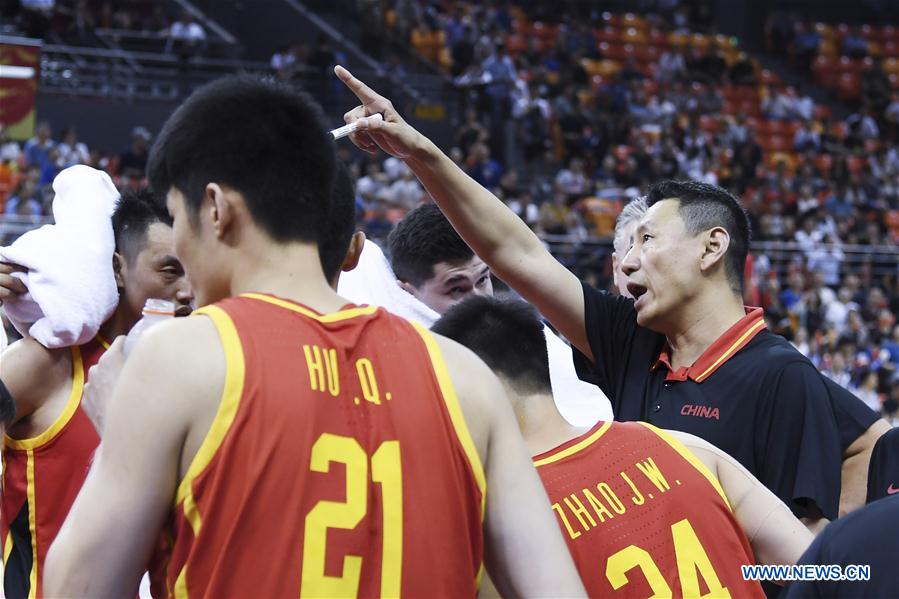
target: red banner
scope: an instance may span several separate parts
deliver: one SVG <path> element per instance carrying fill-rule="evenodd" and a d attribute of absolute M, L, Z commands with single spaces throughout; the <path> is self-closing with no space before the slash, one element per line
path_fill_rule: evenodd
<path fill-rule="evenodd" d="M 4 125 L 9 137 L 15 140 L 23 141 L 33 137 L 35 124 L 35 103 L 40 73 L 40 41 L 21 38 L 0 36 L 0 122 Z"/>

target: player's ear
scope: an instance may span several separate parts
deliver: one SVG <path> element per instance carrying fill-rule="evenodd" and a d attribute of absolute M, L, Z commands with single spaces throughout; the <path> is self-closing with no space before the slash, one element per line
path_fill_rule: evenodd
<path fill-rule="evenodd" d="M 408 293 L 416 297 L 417 297 L 417 289 L 411 283 L 397 279 L 397 283 L 399 287 Z"/>
<path fill-rule="evenodd" d="M 124 280 L 124 274 L 127 270 L 127 264 L 122 254 L 118 252 L 114 252 L 112 259 L 112 263 L 115 281 L 120 294 L 125 285 Z"/>
<path fill-rule="evenodd" d="M 235 190 L 223 187 L 216 183 L 210 183 L 206 185 L 203 205 L 200 210 L 206 210 L 209 216 L 217 238 L 222 238 L 227 232 L 230 227 L 234 216 L 236 196 L 237 192 Z"/>
<path fill-rule="evenodd" d="M 346 255 L 341 266 L 341 271 L 348 272 L 356 268 L 361 257 L 365 242 L 365 233 L 361 231 L 356 231 L 353 235 Z"/>

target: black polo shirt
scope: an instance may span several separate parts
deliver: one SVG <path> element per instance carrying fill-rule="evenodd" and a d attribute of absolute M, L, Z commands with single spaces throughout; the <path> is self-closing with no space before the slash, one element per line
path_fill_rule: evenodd
<path fill-rule="evenodd" d="M 899 428 L 894 428 L 880 436 L 873 449 L 869 466 L 867 495 L 866 502 L 869 503 L 888 496 L 899 496 Z"/>
<path fill-rule="evenodd" d="M 665 336 L 638 326 L 632 300 L 602 292 L 584 284 L 586 330 L 595 365 L 575 351 L 575 364 L 582 378 L 598 385 L 611 400 L 616 421 L 646 420 L 655 425 L 697 435 L 732 455 L 801 517 L 808 514 L 809 504 L 816 504 L 823 516 L 834 520 L 838 514 L 842 450 L 839 433 L 824 378 L 811 363 L 786 340 L 767 331 L 761 309 L 750 312 L 708 348 L 691 367 L 672 372 L 668 363 Z"/>
<path fill-rule="evenodd" d="M 825 375 L 823 378 L 831 400 L 840 434 L 842 450 L 844 454 L 846 449 L 880 418 L 878 414 L 852 393 Z"/>
<path fill-rule="evenodd" d="M 840 565 L 845 569 L 849 565 L 870 565 L 870 581 L 808 581 L 790 583 L 783 594 L 784 599 L 813 598 L 893 598 L 899 596 L 899 515 L 899 495 L 878 500 L 831 523 L 820 533 L 800 559 L 799 564 Z"/>

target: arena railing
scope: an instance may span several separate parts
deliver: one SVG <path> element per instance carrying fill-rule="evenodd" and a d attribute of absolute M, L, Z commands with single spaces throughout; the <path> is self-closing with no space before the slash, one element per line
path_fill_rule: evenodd
<path fill-rule="evenodd" d="M 771 241 L 756 241 L 751 244 L 750 251 L 757 259 L 763 257 L 768 267 L 780 276 L 786 276 L 794 266 L 826 261 L 837 262 L 840 275 L 869 273 L 876 278 L 899 276 L 899 246 L 888 244 L 877 245 L 821 244 L 815 248 L 821 252 L 817 255 L 806 251 L 795 242 Z M 607 260 L 613 251 L 611 239 L 570 235 L 540 235 L 542 239 L 553 254 L 566 266 L 579 273 L 592 269 L 605 270 Z"/>

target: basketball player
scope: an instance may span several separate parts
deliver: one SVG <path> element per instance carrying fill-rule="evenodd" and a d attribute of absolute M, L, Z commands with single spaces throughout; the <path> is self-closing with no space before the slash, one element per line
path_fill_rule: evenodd
<path fill-rule="evenodd" d="M 189 312 L 192 296 L 181 266 L 173 254 L 173 241 L 170 217 L 159 208 L 147 191 L 125 191 L 112 217 L 116 246 L 113 262 L 120 297 L 118 306 L 93 340 L 79 347 L 47 349 L 29 336 L 12 344 L 1 355 L 0 377 L 15 401 L 15 413 L 4 439 L 3 491 L 0 512 L 0 532 L 3 544 L 4 588 L 7 597 L 44 596 L 41 581 L 44 559 L 84 480 L 99 437 L 92 419 L 98 415 L 87 411 L 81 397 L 88 372 L 109 345 L 109 341 L 127 332 L 138 319 L 146 298 L 165 298 L 175 302 L 180 313 Z"/>
<path fill-rule="evenodd" d="M 711 596 L 764 597 L 759 583 L 742 580 L 740 565 L 755 563 L 794 564 L 812 540 L 812 535 L 786 506 L 732 458 L 703 440 L 685 433 L 661 430 L 643 422 L 601 422 L 591 429 L 574 428 L 557 412 L 551 390 L 542 326 L 536 311 L 525 302 L 473 296 L 451 308 L 431 329 L 472 349 L 499 377 L 511 399 L 521 430 L 551 500 L 553 509 L 590 597 L 698 597 L 702 588 Z"/>
<path fill-rule="evenodd" d="M 211 83 L 197 91 L 169 118 L 150 155 L 149 172 L 154 189 L 165 192 L 174 221 L 175 245 L 202 306 L 193 317 L 159 324 L 143 336 L 125 363 L 110 402 L 103 443 L 80 494 L 48 557 L 45 581 L 48 595 L 119 596 L 131 594 L 161 535 L 168 543 L 152 557 L 154 596 L 201 594 L 208 596 L 471 596 L 476 592 L 483 558 L 499 589 L 511 595 L 584 596 L 584 589 L 567 553 L 498 381 L 470 351 L 377 308 L 350 306 L 332 290 L 322 271 L 317 243 L 326 224 L 334 167 L 333 145 L 322 128 L 319 110 L 307 97 L 275 83 L 235 77 Z"/>

